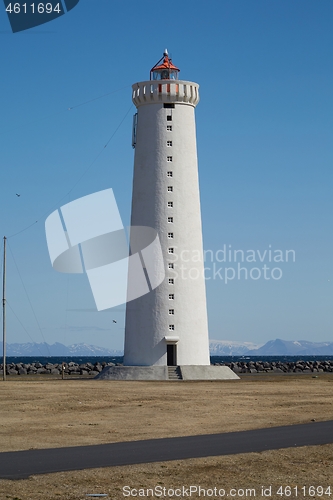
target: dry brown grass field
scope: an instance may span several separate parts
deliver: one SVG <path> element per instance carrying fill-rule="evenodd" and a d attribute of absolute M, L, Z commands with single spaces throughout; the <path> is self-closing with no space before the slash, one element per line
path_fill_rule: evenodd
<path fill-rule="evenodd" d="M 14 377 L 0 383 L 0 435 L 1 451 L 84 445 L 123 441 L 236 431 L 333 419 L 333 374 L 320 374 L 315 378 L 311 375 L 245 376 L 238 381 L 194 382 L 129 382 L 61 379 L 40 377 Z M 78 471 L 33 476 L 24 480 L 0 480 L 0 499 L 41 500 L 55 499 L 74 500 L 91 498 L 86 494 L 103 493 L 114 499 L 125 499 L 122 489 L 125 485 L 135 488 L 152 488 L 156 486 L 171 488 L 194 485 L 206 488 L 240 489 L 233 498 L 248 498 L 251 492 L 246 495 L 246 488 L 255 489 L 256 497 L 263 498 L 260 487 L 272 485 L 272 494 L 269 498 L 277 499 L 296 498 L 321 498 L 333 500 L 333 445 L 286 449 L 248 454 Z M 320 495 L 320 489 L 314 497 L 307 491 L 292 489 L 292 496 L 276 494 L 279 486 L 301 487 L 316 486 L 331 487 L 331 495 Z M 199 498 L 195 492 L 190 498 Z"/>

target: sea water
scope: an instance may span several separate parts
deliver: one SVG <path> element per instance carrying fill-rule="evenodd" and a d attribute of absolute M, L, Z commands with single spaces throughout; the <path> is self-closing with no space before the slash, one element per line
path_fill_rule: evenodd
<path fill-rule="evenodd" d="M 32 356 L 28 357 L 22 356 L 10 356 L 6 358 L 7 364 L 12 363 L 28 363 L 38 362 L 44 365 L 48 363 L 55 364 L 74 362 L 78 364 L 84 364 L 89 362 L 93 364 L 97 362 L 104 363 L 123 363 L 123 356 L 49 356 Z M 305 361 L 333 361 L 333 355 L 322 355 L 304 356 L 300 355 L 296 356 L 255 356 L 245 355 L 243 356 L 211 356 L 210 360 L 212 364 L 221 363 L 260 361 L 265 362 L 295 362 L 300 360 Z"/>

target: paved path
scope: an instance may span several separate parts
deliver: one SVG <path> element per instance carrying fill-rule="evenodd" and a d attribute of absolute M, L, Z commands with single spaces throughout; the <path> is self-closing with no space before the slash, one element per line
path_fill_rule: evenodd
<path fill-rule="evenodd" d="M 228 433 L 146 440 L 87 446 L 20 451 L 0 453 L 0 478 L 16 479 L 25 478 L 31 475 L 66 471 L 164 461 L 254 452 L 300 446 L 319 445 L 333 443 L 333 421 L 312 423 Z"/>

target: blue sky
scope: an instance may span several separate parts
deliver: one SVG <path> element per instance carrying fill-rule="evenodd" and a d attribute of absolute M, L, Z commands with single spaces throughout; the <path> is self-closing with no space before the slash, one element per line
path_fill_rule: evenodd
<path fill-rule="evenodd" d="M 12 35 L 4 8 L 0 10 L 1 69 L 1 122 L 0 217 L 1 237 L 21 233 L 8 239 L 8 342 L 57 341 L 66 344 L 85 342 L 120 350 L 123 342 L 124 306 L 108 312 L 97 313 L 86 277 L 56 273 L 51 267 L 45 240 L 44 223 L 47 215 L 64 203 L 102 189 L 113 188 L 124 223 L 129 224 L 133 162 L 131 139 L 132 117 L 136 109 L 131 104 L 131 84 L 149 78 L 149 71 L 167 47 L 176 65 L 181 69 L 180 78 L 199 82 L 201 100 L 196 111 L 204 247 L 215 253 L 225 246 L 241 250 L 294 249 L 297 261 L 273 264 L 283 270 L 281 279 L 234 279 L 226 283 L 218 277 L 207 281 L 207 298 L 211 339 L 241 340 L 262 343 L 274 338 L 332 341 L 333 259 L 332 216 L 332 147 L 333 5 L 330 0 L 232 0 L 167 2 L 95 0 L 81 0 L 71 12 L 45 25 Z M 216 263 L 217 268 L 236 267 L 237 263 Z M 262 268 L 263 263 L 246 263 L 249 272 L 252 267 Z M 104 98 L 87 102 L 108 93 Z"/>

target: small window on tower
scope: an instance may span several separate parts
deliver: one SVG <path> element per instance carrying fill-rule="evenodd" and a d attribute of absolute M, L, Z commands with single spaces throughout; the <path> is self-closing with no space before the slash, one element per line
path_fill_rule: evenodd
<path fill-rule="evenodd" d="M 168 217 L 168 223 L 173 223 L 173 217 Z"/>
<path fill-rule="evenodd" d="M 174 300 L 174 294 L 169 294 L 169 300 Z"/>
<path fill-rule="evenodd" d="M 172 156 L 167 156 L 167 162 L 172 162 L 173 161 Z"/>
<path fill-rule="evenodd" d="M 173 254 L 174 252 L 174 248 L 168 248 L 168 252 L 169 254 Z"/>
<path fill-rule="evenodd" d="M 173 172 L 172 171 L 168 171 L 167 173 L 167 177 L 173 177 Z"/>
<path fill-rule="evenodd" d="M 167 141 L 167 145 L 168 147 L 172 147 L 172 141 Z"/>
<path fill-rule="evenodd" d="M 167 191 L 169 192 L 173 192 L 173 187 L 172 186 L 168 186 Z"/>
<path fill-rule="evenodd" d="M 169 315 L 174 315 L 174 309 L 169 309 Z"/>
<path fill-rule="evenodd" d="M 174 263 L 168 263 L 168 268 L 170 269 L 174 269 Z"/>
<path fill-rule="evenodd" d="M 169 239 L 173 239 L 174 236 L 173 233 L 169 232 L 171 233 L 168 233 L 168 237 Z"/>
<path fill-rule="evenodd" d="M 172 121 L 172 115 L 167 115 L 167 121 Z"/>
<path fill-rule="evenodd" d="M 171 201 L 168 202 L 168 207 L 173 207 L 173 202 Z"/>
<path fill-rule="evenodd" d="M 171 125 L 167 125 L 167 129 L 166 127 L 167 131 L 172 131 L 172 126 Z"/>
<path fill-rule="evenodd" d="M 173 103 L 164 103 L 163 106 L 165 108 L 175 108 L 175 104 Z"/>
<path fill-rule="evenodd" d="M 169 281 L 169 284 L 173 285 L 174 283 L 174 279 L 173 278 L 169 278 L 168 283 Z"/>
<path fill-rule="evenodd" d="M 175 330 L 175 326 L 173 325 L 169 325 L 169 329 L 170 331 L 174 331 Z"/>

